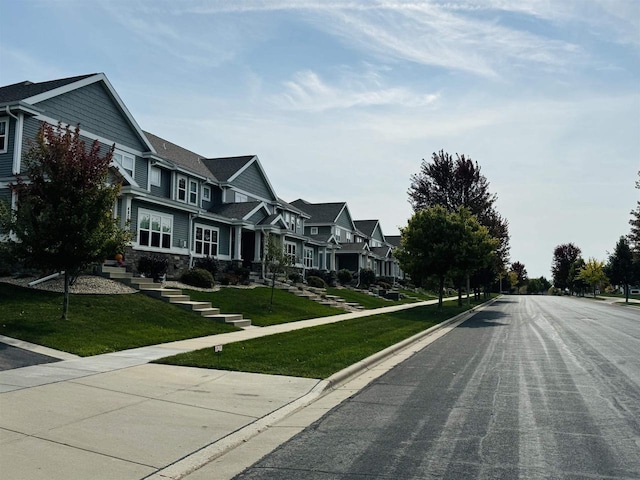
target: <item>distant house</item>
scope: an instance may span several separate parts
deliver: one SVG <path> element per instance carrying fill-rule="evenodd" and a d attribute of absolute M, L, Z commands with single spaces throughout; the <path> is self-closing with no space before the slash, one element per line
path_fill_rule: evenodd
<path fill-rule="evenodd" d="M 81 137 L 88 143 L 98 140 L 103 152 L 115 145 L 112 167 L 124 184 L 113 211 L 123 227 L 129 225 L 133 234 L 133 240 L 125 253 L 126 262 L 135 268 L 136 260 L 151 253 L 166 256 L 170 261 L 169 275 L 175 275 L 192 265 L 196 258 L 209 257 L 262 272 L 266 235 L 274 235 L 282 240 L 285 252 L 301 272 L 311 269 L 327 270 L 372 268 L 380 276 L 398 278 L 401 274 L 392 254 L 394 246 L 386 240 L 377 221 L 353 221 L 346 203 L 312 204 L 299 199 L 289 204 L 278 197 L 257 155 L 209 158 L 141 129 L 104 74 L 97 73 L 38 83 L 26 82 L 0 87 L 0 200 L 15 202 L 9 187 L 16 175 L 24 172 L 23 158 L 30 141 L 34 139 L 42 122 L 74 126 L 79 124 Z"/>

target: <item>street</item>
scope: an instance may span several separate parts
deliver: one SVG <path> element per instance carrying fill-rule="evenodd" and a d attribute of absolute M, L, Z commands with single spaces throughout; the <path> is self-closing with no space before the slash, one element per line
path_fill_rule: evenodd
<path fill-rule="evenodd" d="M 506 296 L 376 380 L 237 477 L 241 479 L 324 479 L 369 478 L 400 479 L 489 479 L 593 478 L 640 479 L 640 309 L 605 305 L 591 300 L 562 297 Z"/>

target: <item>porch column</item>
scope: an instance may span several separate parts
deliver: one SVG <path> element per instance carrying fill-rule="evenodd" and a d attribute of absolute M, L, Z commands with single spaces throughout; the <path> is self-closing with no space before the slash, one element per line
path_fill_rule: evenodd
<path fill-rule="evenodd" d="M 327 248 L 325 247 L 323 247 L 322 257 L 322 261 L 320 267 L 320 269 L 325 270 L 327 269 Z"/>
<path fill-rule="evenodd" d="M 331 254 L 331 264 L 332 270 L 333 270 L 337 271 L 336 258 L 336 253 L 335 249 L 332 249 Z"/>
<path fill-rule="evenodd" d="M 254 244 L 255 242 L 254 251 L 254 262 L 261 262 L 262 260 L 260 253 L 261 249 L 262 236 L 262 232 L 258 231 L 255 231 L 255 239 Z"/>
<path fill-rule="evenodd" d="M 241 246 L 242 230 L 242 226 L 235 226 L 234 229 L 235 236 L 234 241 L 234 247 L 233 256 L 232 260 L 242 260 L 241 255 Z"/>

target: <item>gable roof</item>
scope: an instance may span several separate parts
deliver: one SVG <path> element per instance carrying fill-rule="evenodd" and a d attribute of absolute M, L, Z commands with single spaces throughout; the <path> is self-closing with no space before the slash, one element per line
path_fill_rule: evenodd
<path fill-rule="evenodd" d="M 102 72 L 36 83 L 28 81 L 21 82 L 0 88 L 0 103 L 18 102 L 34 105 L 44 101 L 70 92 L 95 83 L 102 82 L 109 95 L 141 141 L 141 144 L 151 152 L 155 153 L 154 148 L 107 78 Z"/>
<path fill-rule="evenodd" d="M 335 222 L 342 211 L 346 206 L 346 202 L 322 203 L 312 204 L 302 199 L 298 199 L 290 203 L 295 207 L 310 215 L 310 218 L 307 224 L 324 223 L 335 223 Z"/>
<path fill-rule="evenodd" d="M 0 87 L 0 103 L 24 100 L 49 91 L 90 77 L 97 74 L 89 74 L 42 82 L 36 83 L 29 81 L 25 81 L 2 87 Z"/>
<path fill-rule="evenodd" d="M 203 159 L 204 165 L 214 174 L 216 178 L 223 182 L 227 182 L 244 167 L 255 158 L 255 155 L 248 155 L 244 156 L 229 157 L 213 158 Z"/>
<path fill-rule="evenodd" d="M 255 201 L 253 202 L 225 203 L 225 204 L 214 205 L 209 211 L 228 218 L 235 219 L 243 219 L 250 214 L 259 206 L 264 203 L 259 201 Z"/>
<path fill-rule="evenodd" d="M 354 220 L 354 224 L 356 228 L 367 236 L 372 237 L 377 225 L 379 224 L 379 220 Z"/>
<path fill-rule="evenodd" d="M 386 242 L 395 247 L 400 247 L 401 245 L 401 237 L 400 235 L 394 236 L 396 235 L 388 235 L 390 236 L 385 236 L 385 238 Z"/>
<path fill-rule="evenodd" d="M 207 168 L 203 162 L 204 156 L 198 154 L 151 133 L 145 131 L 144 133 L 155 149 L 158 156 L 175 164 L 200 175 L 206 177 L 216 180 L 214 174 Z"/>

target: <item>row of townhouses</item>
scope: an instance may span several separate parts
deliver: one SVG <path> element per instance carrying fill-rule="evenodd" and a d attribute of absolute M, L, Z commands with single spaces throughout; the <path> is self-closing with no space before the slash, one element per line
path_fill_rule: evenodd
<path fill-rule="evenodd" d="M 355 273 L 364 268 L 372 269 L 378 276 L 396 279 L 403 275 L 392 253 L 400 238 L 385 236 L 378 220 L 355 220 L 345 202 L 313 203 L 300 199 L 288 203 L 278 197 L 258 157 L 254 155 L 219 158 L 207 158 L 141 129 L 104 74 L 100 73 L 36 83 L 27 81 L 0 88 L 0 200 L 16 203 L 8 186 L 24 169 L 23 158 L 43 122 L 75 126 L 79 124 L 82 138 L 88 143 L 98 140 L 105 152 L 115 144 L 112 168 L 117 170 L 122 181 L 122 189 L 113 214 L 132 230 L 133 240 L 124 255 L 128 264 L 134 266 L 138 258 L 151 253 L 168 255 L 171 276 L 191 266 L 195 258 L 208 256 L 263 272 L 264 246 L 266 235 L 274 235 L 281 239 L 286 253 L 297 268 L 304 272 L 309 269 L 332 270 L 347 269 Z"/>

